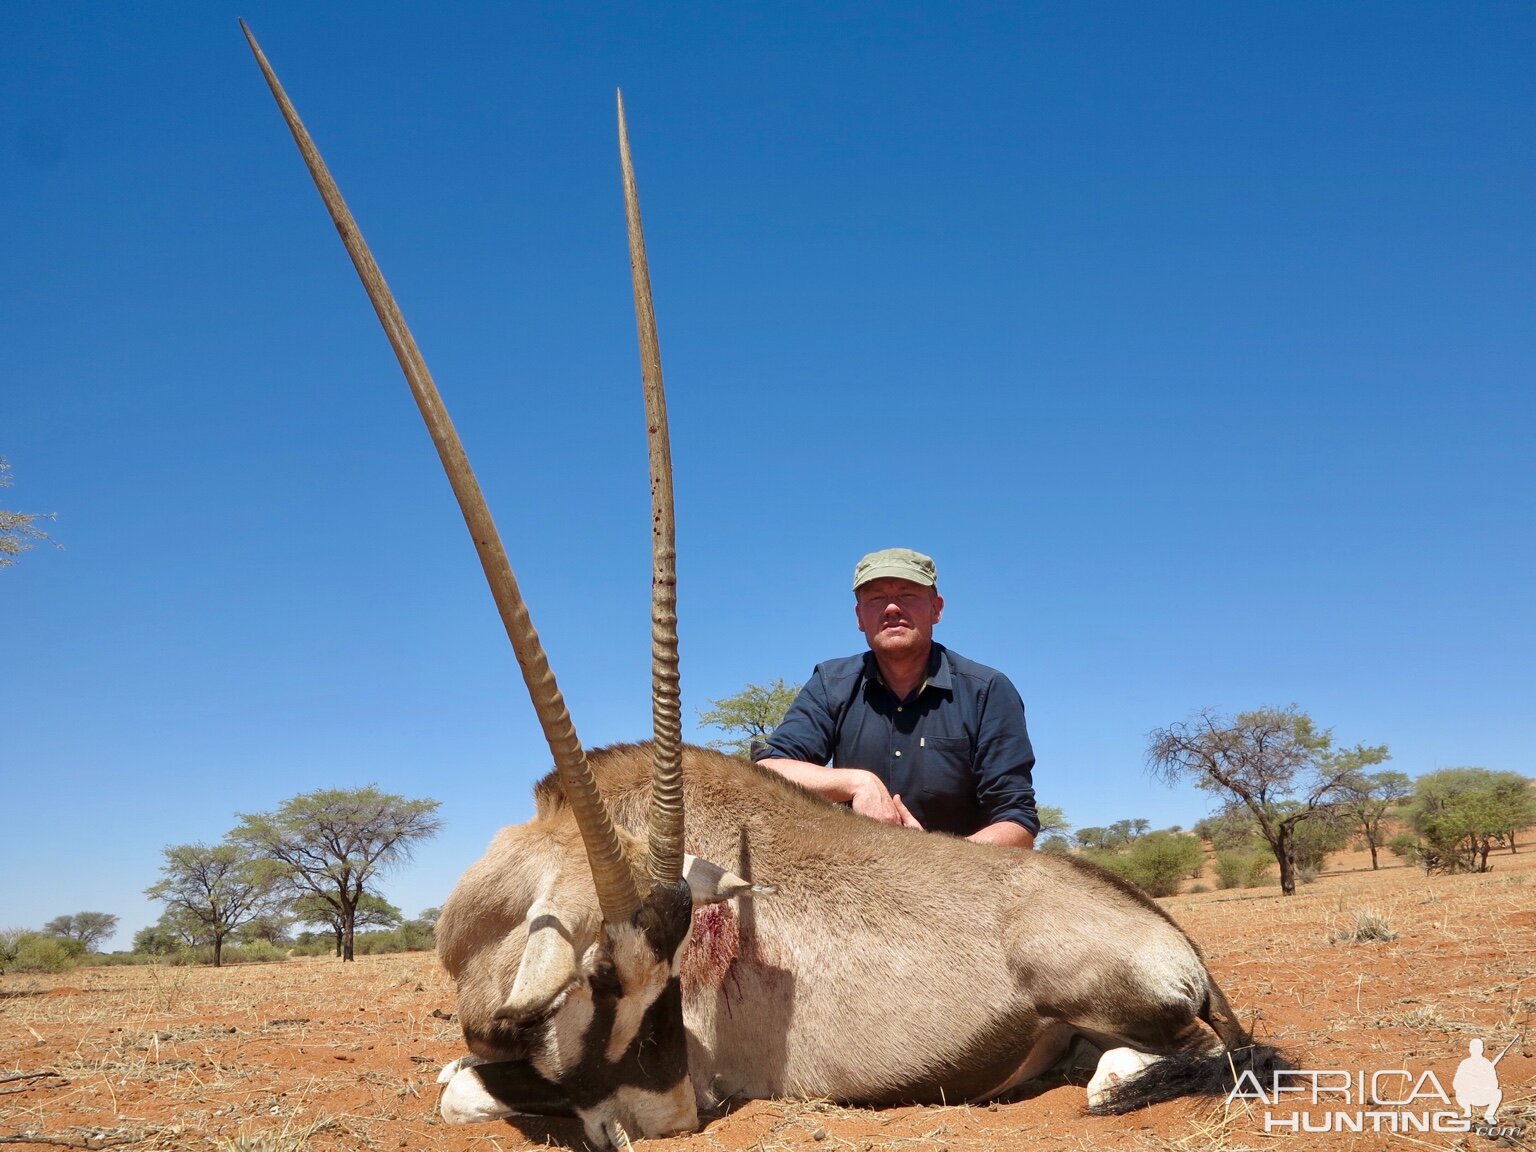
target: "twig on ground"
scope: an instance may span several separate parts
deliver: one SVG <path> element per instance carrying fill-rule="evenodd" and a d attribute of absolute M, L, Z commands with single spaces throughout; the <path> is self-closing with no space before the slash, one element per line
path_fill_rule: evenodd
<path fill-rule="evenodd" d="M 54 1070 L 42 1070 L 44 1071 L 29 1072 L 0 1075 L 0 1084 L 46 1077 L 58 1077 L 62 1079 L 62 1074 Z"/>
<path fill-rule="evenodd" d="M 7 1144 L 40 1145 L 97 1150 L 138 1143 L 146 1138 L 141 1135 L 130 1135 L 118 1133 L 103 1133 L 91 1136 L 51 1136 L 38 1133 L 19 1132 L 14 1134 L 0 1134 L 0 1145 Z"/>

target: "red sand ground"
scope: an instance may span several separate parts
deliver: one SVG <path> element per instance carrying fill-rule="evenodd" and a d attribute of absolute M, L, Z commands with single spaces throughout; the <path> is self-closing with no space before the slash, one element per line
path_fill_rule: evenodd
<path fill-rule="evenodd" d="M 1505 1092 L 1500 1124 L 1524 1129 L 1516 1138 L 1427 1133 L 1265 1134 L 1263 1106 L 1184 1100 L 1115 1119 L 1085 1116 L 1082 1087 L 1062 1084 L 1028 1100 L 999 1105 L 862 1110 L 821 1103 L 757 1101 L 711 1121 L 699 1134 L 644 1145 L 657 1150 L 938 1150 L 988 1152 L 995 1149 L 1536 1148 L 1536 851 L 1496 855 L 1491 874 L 1434 878 L 1396 864 L 1371 873 L 1367 856 L 1346 854 L 1296 897 L 1285 899 L 1273 888 L 1179 896 L 1163 902 L 1200 944 L 1231 1001 L 1262 1038 L 1287 1049 L 1307 1068 L 1432 1070 L 1447 1091 L 1470 1038 L 1483 1037 L 1490 1055 L 1523 1032 L 1497 1069 Z M 446 1127 L 435 1116 L 437 1070 L 462 1052 L 451 986 L 427 954 L 365 958 L 352 965 L 313 960 L 219 970 L 157 967 L 85 968 L 55 977 L 11 975 L 0 978 L 0 1145 L 276 1152 L 395 1149 L 512 1151 L 551 1142 L 580 1147 L 580 1126 L 562 1120 Z M 1329 943 L 1329 933 L 1353 927 L 1358 912 L 1377 912 L 1400 936 L 1390 941 Z"/>

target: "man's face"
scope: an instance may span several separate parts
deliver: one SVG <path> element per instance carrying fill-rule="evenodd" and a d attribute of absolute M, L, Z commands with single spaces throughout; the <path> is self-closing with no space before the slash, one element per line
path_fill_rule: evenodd
<path fill-rule="evenodd" d="M 900 658 L 926 654 L 930 647 L 933 629 L 942 616 L 943 600 L 935 588 L 895 577 L 882 577 L 865 583 L 856 590 L 856 615 L 859 627 L 876 655 Z"/>

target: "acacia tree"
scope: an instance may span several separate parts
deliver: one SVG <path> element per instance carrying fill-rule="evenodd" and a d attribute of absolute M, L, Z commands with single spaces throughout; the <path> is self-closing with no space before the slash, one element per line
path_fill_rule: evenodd
<path fill-rule="evenodd" d="M 1419 777 L 1408 812 L 1409 823 L 1421 839 L 1419 854 L 1428 869 L 1488 871 L 1488 856 L 1495 845 L 1506 844 L 1514 851 L 1514 834 L 1536 821 L 1536 799 L 1529 779 L 1515 772 L 1497 772 L 1477 767 L 1444 769 Z"/>
<path fill-rule="evenodd" d="M 1091 851 L 1114 851 L 1133 843 L 1146 834 L 1151 823 L 1143 818 L 1118 820 L 1107 827 L 1088 827 L 1079 829 L 1074 836 L 1080 848 Z"/>
<path fill-rule="evenodd" d="M 308 891 L 292 901 L 290 907 L 296 919 L 305 924 L 324 925 L 334 936 L 336 958 L 343 958 L 346 924 L 337 900 Z M 353 923 L 354 930 L 374 927 L 390 929 L 397 927 L 404 921 L 403 913 L 395 906 L 374 893 L 363 893 L 355 909 Z"/>
<path fill-rule="evenodd" d="M 780 722 L 799 692 L 799 688 L 777 679 L 766 685 L 748 684 L 744 690 L 734 695 L 710 701 L 711 708 L 699 714 L 700 723 L 735 735 L 728 739 L 708 741 L 707 746 L 743 759 L 749 758 L 752 743 L 769 735 Z"/>
<path fill-rule="evenodd" d="M 165 902 L 168 913 L 178 914 L 161 918 L 185 929 L 194 923 L 201 928 L 197 935 L 212 945 L 214 967 L 221 966 L 223 941 L 238 927 L 271 909 L 274 885 L 273 872 L 240 846 L 227 842 L 212 847 L 199 843 L 164 848 L 163 878 L 146 890 L 147 897 Z"/>
<path fill-rule="evenodd" d="M 1118 844 L 1130 844 L 1146 834 L 1150 826 L 1150 822 L 1143 818 L 1118 820 L 1109 826 L 1108 831 Z"/>
<path fill-rule="evenodd" d="M 1493 786 L 1500 796 L 1502 817 L 1499 837 L 1513 855 L 1517 853 L 1516 835 L 1536 823 L 1536 781 L 1515 772 L 1502 771 L 1493 773 Z"/>
<path fill-rule="evenodd" d="M 1349 845 L 1353 829 L 1352 818 L 1341 802 L 1320 808 L 1311 818 L 1296 823 L 1293 840 L 1293 856 L 1303 882 L 1308 882 L 1320 872 L 1329 854 L 1343 850 Z"/>
<path fill-rule="evenodd" d="M 1363 774 L 1346 782 L 1342 790 L 1342 807 L 1355 824 L 1370 851 L 1373 870 L 1379 869 L 1378 849 L 1387 843 L 1382 827 L 1385 817 L 1413 792 L 1412 780 L 1402 772 L 1389 770 L 1370 774 Z"/>
<path fill-rule="evenodd" d="M 1068 849 L 1071 841 L 1068 835 L 1072 827 L 1071 823 L 1066 819 L 1064 809 L 1048 805 L 1039 805 L 1037 813 L 1040 823 L 1040 828 L 1037 834 L 1037 845 L 1041 850 L 1064 851 Z"/>
<path fill-rule="evenodd" d="M 101 912 L 82 912 L 58 917 L 45 924 L 42 930 L 44 934 L 78 942 L 83 952 L 96 951 L 97 945 L 115 934 L 119 920 L 118 916 Z"/>
<path fill-rule="evenodd" d="M 1283 709 L 1267 708 L 1226 717 L 1206 708 L 1186 721 L 1151 733 L 1147 757 L 1149 771 L 1171 784 L 1189 778 L 1199 788 L 1223 795 L 1227 809 L 1248 809 L 1278 862 L 1283 895 L 1295 895 L 1298 826 L 1307 821 L 1331 816 L 1347 782 L 1365 768 L 1390 758 L 1386 745 L 1333 749 L 1332 729 L 1318 730 L 1309 715 L 1293 705 Z"/>
<path fill-rule="evenodd" d="M 22 513 L 0 510 L 0 568 L 13 564 L 20 553 L 33 547 L 37 540 L 50 540 L 48 533 L 38 526 L 38 521 L 52 518 L 51 514 Z M 0 488 L 11 487 L 10 465 L 0 456 Z"/>
<path fill-rule="evenodd" d="M 316 791 L 291 798 L 273 813 L 239 814 L 240 822 L 230 838 L 279 866 L 281 881 L 293 897 L 312 895 L 331 906 L 342 922 L 342 960 L 353 961 L 357 911 L 370 883 L 392 867 L 407 860 L 416 843 L 432 837 L 442 825 L 434 815 L 441 803 L 430 799 L 413 800 L 380 791 L 375 784 L 361 789 Z"/>
<path fill-rule="evenodd" d="M 275 907 L 269 911 L 255 917 L 243 925 L 236 934 L 236 941 L 242 945 L 261 942 L 278 948 L 292 942 L 293 919 L 280 908 Z"/>
<path fill-rule="evenodd" d="M 202 945 L 210 942 L 205 925 L 181 907 L 170 907 L 165 910 L 156 923 L 140 930 L 133 936 L 133 952 L 138 953 L 164 955 L 178 952 L 181 948 Z"/>
<path fill-rule="evenodd" d="M 1216 813 L 1203 818 L 1194 825 L 1192 831 L 1197 835 L 1210 842 L 1214 851 L 1246 851 L 1254 847 L 1253 843 L 1257 835 L 1252 817 L 1245 808 L 1224 807 Z"/>

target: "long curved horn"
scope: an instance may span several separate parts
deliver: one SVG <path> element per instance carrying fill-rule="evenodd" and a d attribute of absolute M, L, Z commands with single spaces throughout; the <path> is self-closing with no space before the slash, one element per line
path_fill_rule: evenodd
<path fill-rule="evenodd" d="M 639 907 L 639 896 L 606 808 L 531 620 L 493 521 L 459 439 L 420 352 L 389 289 L 331 175 L 249 28 L 242 19 L 241 27 L 366 290 L 413 393 L 460 506 L 553 757 L 562 788 L 581 831 L 604 918 L 611 922 L 628 922 Z"/>
<path fill-rule="evenodd" d="M 630 151 L 621 91 L 617 98 L 619 143 L 648 432 L 653 522 L 653 594 L 652 601 L 654 761 L 649 836 L 649 866 L 654 883 L 674 885 L 682 875 L 684 822 L 681 761 L 681 708 L 676 603 L 676 549 L 670 440 L 657 332 L 639 204 Z"/>

